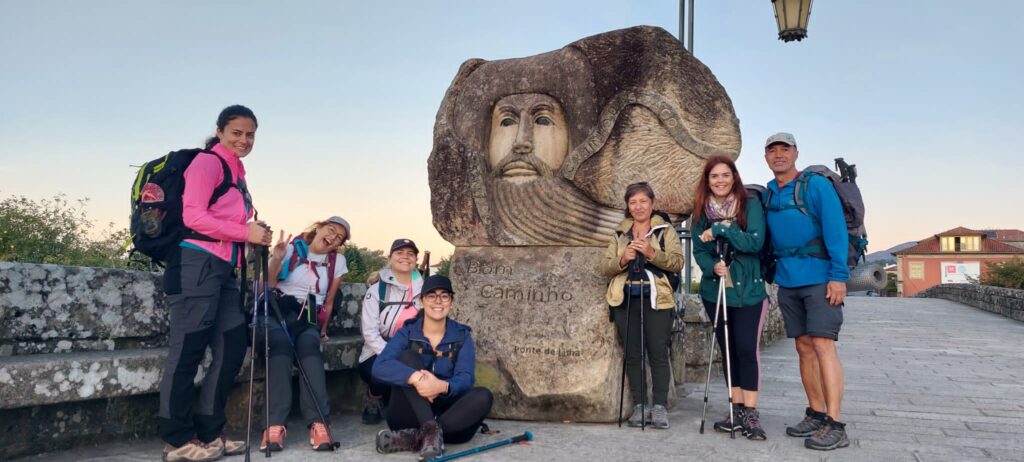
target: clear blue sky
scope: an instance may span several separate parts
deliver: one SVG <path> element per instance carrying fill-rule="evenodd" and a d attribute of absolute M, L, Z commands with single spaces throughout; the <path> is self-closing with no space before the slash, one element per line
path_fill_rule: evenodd
<path fill-rule="evenodd" d="M 678 1 L 382 1 L 378 2 L 130 1 L 0 1 L 0 196 L 91 198 L 87 213 L 100 225 L 127 223 L 129 185 L 136 165 L 176 148 L 195 146 L 212 133 L 217 112 L 228 104 L 242 103 L 256 111 L 260 124 L 255 148 L 246 163 L 260 215 L 275 227 L 295 232 L 313 220 L 339 213 L 352 221 L 355 243 L 383 249 L 396 237 L 411 237 L 440 256 L 452 251 L 431 226 L 426 168 L 435 114 L 451 79 L 464 59 L 520 57 L 556 49 L 585 36 L 640 24 L 656 25 L 677 34 Z M 868 228 L 874 251 L 958 226 L 1024 228 L 1021 136 L 1024 98 L 1019 82 L 1024 74 L 1024 1 L 815 1 L 807 40 L 786 44 L 777 40 L 770 0 L 697 0 L 695 55 L 711 68 L 729 93 L 741 123 L 743 146 L 739 167 L 746 182 L 765 182 L 771 176 L 762 159 L 762 140 L 778 130 L 792 131 L 799 140 L 802 166 L 842 156 L 858 165 L 868 210 Z"/>

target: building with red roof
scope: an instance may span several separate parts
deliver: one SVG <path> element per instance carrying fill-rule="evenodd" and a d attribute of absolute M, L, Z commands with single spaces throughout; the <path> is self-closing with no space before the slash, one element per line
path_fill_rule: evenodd
<path fill-rule="evenodd" d="M 964 227 L 957 227 L 918 241 L 917 245 L 894 253 L 897 259 L 897 292 L 899 296 L 912 296 L 932 286 L 943 283 L 977 282 L 987 273 L 987 264 L 1007 261 L 1017 258 L 1024 258 L 1024 231 L 1013 229 L 1001 229 L 975 230 Z"/>

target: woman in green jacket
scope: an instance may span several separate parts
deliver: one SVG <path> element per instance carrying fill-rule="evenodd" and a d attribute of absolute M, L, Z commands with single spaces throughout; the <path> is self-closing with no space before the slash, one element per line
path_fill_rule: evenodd
<path fill-rule="evenodd" d="M 765 284 L 761 273 L 759 253 L 765 241 L 766 228 L 763 208 L 758 200 L 749 200 L 741 178 L 733 161 L 725 156 L 715 156 L 707 160 L 696 194 L 691 223 L 695 258 L 703 273 L 700 286 L 700 292 L 708 317 L 714 321 L 719 284 L 724 277 L 728 314 L 729 346 L 734 422 L 728 417 L 714 424 L 716 430 L 727 432 L 740 431 L 751 440 L 763 440 L 767 438 L 760 424 L 757 403 L 760 378 L 759 343 L 767 310 Z M 716 335 L 721 352 L 727 351 L 725 347 L 723 313 L 720 312 Z M 727 267 L 719 253 L 719 245 L 727 244 L 731 251 L 731 261 Z"/>
<path fill-rule="evenodd" d="M 674 294 L 666 273 L 678 273 L 682 268 L 684 260 L 678 234 L 662 213 L 655 211 L 654 192 L 647 183 L 635 183 L 627 187 L 625 195 L 626 218 L 619 226 L 609 242 L 601 267 L 601 272 L 610 279 L 606 295 L 621 340 L 630 342 L 623 345 L 625 352 L 625 366 L 635 407 L 628 421 L 629 426 L 640 427 L 647 421 L 656 429 L 668 429 L 669 425 L 666 405 L 670 382 L 668 345 L 672 324 L 672 310 L 675 306 Z M 641 385 L 641 348 L 645 348 L 652 379 L 653 408 L 647 404 L 646 391 Z M 641 345 L 641 309 L 644 314 L 643 328 L 645 345 Z"/>

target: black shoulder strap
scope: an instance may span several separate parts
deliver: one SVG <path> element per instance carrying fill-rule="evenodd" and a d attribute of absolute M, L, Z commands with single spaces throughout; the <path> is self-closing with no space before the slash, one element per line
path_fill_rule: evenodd
<path fill-rule="evenodd" d="M 428 354 L 431 358 L 429 364 L 424 367 L 431 370 L 437 358 L 448 357 L 454 365 L 457 361 L 458 354 L 466 340 L 451 343 L 449 351 L 440 352 L 433 349 L 430 345 L 423 342 L 414 340 L 410 338 L 407 348 L 420 355 Z"/>
<path fill-rule="evenodd" d="M 234 185 L 235 187 L 230 169 L 226 161 L 214 152 L 204 150 L 200 152 L 209 154 L 215 157 L 221 164 L 223 171 L 223 180 L 214 190 L 211 196 L 208 206 L 212 206 L 216 201 L 230 190 Z"/>

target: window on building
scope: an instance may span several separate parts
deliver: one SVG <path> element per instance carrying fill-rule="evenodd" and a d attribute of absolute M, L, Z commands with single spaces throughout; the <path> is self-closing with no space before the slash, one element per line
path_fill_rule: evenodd
<path fill-rule="evenodd" d="M 980 236 L 946 236 L 941 238 L 940 243 L 940 250 L 943 252 L 955 252 L 978 251 L 980 250 Z"/>
<path fill-rule="evenodd" d="M 909 262 L 909 279 L 924 279 L 924 262 Z"/>

